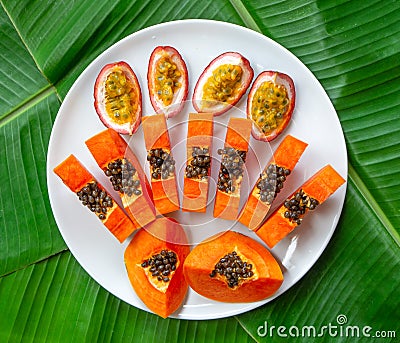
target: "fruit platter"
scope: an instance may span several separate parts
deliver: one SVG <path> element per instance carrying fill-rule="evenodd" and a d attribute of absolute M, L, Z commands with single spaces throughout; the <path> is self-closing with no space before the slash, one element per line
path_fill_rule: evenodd
<path fill-rule="evenodd" d="M 112 294 L 132 305 L 160 316 L 184 319 L 209 319 L 225 317 L 245 312 L 273 300 L 293 286 L 313 265 L 326 247 L 338 222 L 346 193 L 347 157 L 343 133 L 334 108 L 323 88 L 309 70 L 289 51 L 263 35 L 236 25 L 206 20 L 185 20 L 156 25 L 130 35 L 104 51 L 80 75 L 62 103 L 51 134 L 47 164 L 48 191 L 55 219 L 68 248 L 87 273 Z"/>

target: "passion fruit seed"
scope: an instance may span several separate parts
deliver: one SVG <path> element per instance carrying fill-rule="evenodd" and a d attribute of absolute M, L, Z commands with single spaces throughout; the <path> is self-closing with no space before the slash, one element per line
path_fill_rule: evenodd
<path fill-rule="evenodd" d="M 246 152 L 237 150 L 233 148 L 225 148 L 221 149 L 217 149 L 217 154 L 222 155 L 221 160 L 221 165 L 218 177 L 217 188 L 222 191 L 226 193 L 230 193 L 235 191 L 235 184 L 238 179 L 243 176 L 243 167 L 245 162 L 246 156 Z"/>
<path fill-rule="evenodd" d="M 259 180 L 256 186 L 259 190 L 259 199 L 264 202 L 271 204 L 284 185 L 286 178 L 291 172 L 289 169 L 279 166 L 275 164 L 271 163 L 264 171 L 260 176 Z"/>
<path fill-rule="evenodd" d="M 238 286 L 240 281 L 246 279 L 251 278 L 254 274 L 252 270 L 252 264 L 243 261 L 236 251 L 233 251 L 220 259 L 218 263 L 216 263 L 214 268 L 211 272 L 209 276 L 213 278 L 218 274 L 225 277 L 228 285 L 231 288 Z"/>
<path fill-rule="evenodd" d="M 125 194 L 129 197 L 133 195 L 139 196 L 138 195 L 142 194 L 140 181 L 136 170 L 130 162 L 125 158 L 121 159 L 118 159 L 112 162 L 110 162 L 104 170 L 105 175 L 109 177 L 115 191 L 118 191 Z"/>
<path fill-rule="evenodd" d="M 105 190 L 101 189 L 97 183 L 93 181 L 86 184 L 81 190 L 76 193 L 79 199 L 85 207 L 86 206 L 100 218 L 98 219 L 105 220 L 106 218 L 106 214 L 109 208 L 113 207 L 113 201 L 111 197 L 107 193 Z"/>
<path fill-rule="evenodd" d="M 252 119 L 256 124 L 264 133 L 268 133 L 273 130 L 279 127 L 284 118 L 284 116 L 288 109 L 289 104 L 289 100 L 286 88 L 282 85 L 276 84 L 270 81 L 266 81 L 261 84 L 255 92 L 252 103 L 251 114 Z"/>
<path fill-rule="evenodd" d="M 158 62 L 156 68 L 156 74 L 155 72 L 156 82 L 155 88 L 158 96 L 166 107 L 172 103 L 173 97 L 176 92 L 182 85 L 180 82 L 181 74 L 176 64 L 168 57 L 162 57 Z"/>
<path fill-rule="evenodd" d="M 171 155 L 167 152 L 162 149 L 151 149 L 147 155 L 147 159 L 150 163 L 151 173 L 151 177 L 156 180 L 161 178 L 166 179 L 171 175 L 173 175 L 175 171 L 175 162 Z"/>
<path fill-rule="evenodd" d="M 241 67 L 237 65 L 225 64 L 221 65 L 213 71 L 213 75 L 209 77 L 207 81 L 203 87 L 203 99 L 209 101 L 217 101 L 229 103 L 234 99 L 237 92 L 241 85 L 241 80 L 243 72 Z"/>
<path fill-rule="evenodd" d="M 159 252 L 161 253 L 155 254 L 148 259 L 142 262 L 141 267 L 145 269 L 148 268 L 150 272 L 153 277 L 157 278 L 158 281 L 169 282 L 171 273 L 176 270 L 177 266 L 177 256 L 175 252 L 164 249 Z"/>
<path fill-rule="evenodd" d="M 115 70 L 108 75 L 105 82 L 105 105 L 106 111 L 112 121 L 118 124 L 123 124 L 131 121 L 139 106 L 137 90 L 133 86 L 131 81 L 126 76 L 122 70 Z"/>
<path fill-rule="evenodd" d="M 284 213 L 285 218 L 289 219 L 290 221 L 300 225 L 302 221 L 302 216 L 305 214 L 306 210 L 314 210 L 319 204 L 318 200 L 315 199 L 306 194 L 301 188 L 299 191 L 294 194 L 291 198 L 286 200 L 284 203 L 285 208 L 287 209 Z"/>
<path fill-rule="evenodd" d="M 209 148 L 205 147 L 206 148 L 194 147 L 192 149 L 192 159 L 190 160 L 190 164 L 187 165 L 185 171 L 185 175 L 187 178 L 200 179 L 204 179 L 208 177 L 211 163 L 211 158 L 209 154 Z"/>

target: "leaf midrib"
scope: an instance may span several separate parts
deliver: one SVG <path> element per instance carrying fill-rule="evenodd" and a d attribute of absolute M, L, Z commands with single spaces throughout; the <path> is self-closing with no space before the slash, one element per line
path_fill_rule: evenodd
<path fill-rule="evenodd" d="M 353 182 L 355 186 L 363 197 L 366 202 L 379 220 L 396 243 L 399 248 L 400 246 L 400 236 L 382 209 L 371 194 L 359 175 L 355 170 L 353 166 L 349 162 L 348 167 L 348 176 Z"/>
<path fill-rule="evenodd" d="M 230 0 L 231 3 L 234 8 L 238 13 L 240 17 L 243 21 L 247 27 L 262 34 L 263 34 L 262 30 L 260 28 L 256 23 L 254 19 L 250 14 L 245 6 L 241 0 Z"/>
<path fill-rule="evenodd" d="M 4 126 L 22 114 L 30 108 L 33 107 L 51 94 L 55 93 L 60 101 L 61 103 L 61 100 L 54 86 L 49 85 L 41 89 L 41 90 L 30 97 L 13 109 L 7 113 L 0 120 L 0 128 Z"/>
<path fill-rule="evenodd" d="M 36 67 L 40 72 L 41 75 L 45 78 L 47 82 L 47 86 L 42 88 L 37 92 L 7 113 L 0 119 L 0 128 L 8 123 L 13 120 L 28 109 L 38 103 L 46 97 L 51 93 L 55 93 L 61 103 L 62 101 L 55 87 L 54 87 L 41 68 L 31 50 L 23 38 L 15 22 L 10 14 L 4 5 L 2 0 L 0 0 L 0 4 L 2 8 L 6 14 L 19 38 L 27 51 L 34 62 Z"/>

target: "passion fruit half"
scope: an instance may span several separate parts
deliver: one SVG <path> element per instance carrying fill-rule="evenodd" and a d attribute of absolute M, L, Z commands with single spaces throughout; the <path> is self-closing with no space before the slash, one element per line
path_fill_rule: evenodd
<path fill-rule="evenodd" d="M 142 111 L 142 100 L 141 89 L 137 77 L 128 63 L 122 61 L 113 63 L 105 65 L 101 70 L 96 80 L 94 88 L 94 106 L 99 117 L 105 126 L 113 129 L 121 134 L 127 134 L 131 135 L 136 132 L 141 121 Z"/>
<path fill-rule="evenodd" d="M 250 90 L 247 102 L 247 117 L 253 121 L 253 128 L 252 133 L 255 138 L 262 141 L 272 141 L 286 128 L 290 121 L 295 105 L 295 87 L 292 78 L 286 74 L 274 71 L 264 71 L 255 80 Z"/>
<path fill-rule="evenodd" d="M 238 102 L 247 90 L 254 76 L 254 72 L 249 61 L 238 52 L 227 52 L 220 55 L 213 60 L 209 64 L 202 73 L 197 82 L 194 91 L 192 102 L 194 107 L 197 112 L 210 112 L 217 116 L 223 114 Z"/>
<path fill-rule="evenodd" d="M 181 111 L 188 96 L 188 74 L 185 62 L 177 50 L 170 46 L 158 46 L 153 51 L 150 57 L 147 77 L 149 94 L 152 106 L 157 113 L 163 113 L 168 118 L 173 117 Z"/>

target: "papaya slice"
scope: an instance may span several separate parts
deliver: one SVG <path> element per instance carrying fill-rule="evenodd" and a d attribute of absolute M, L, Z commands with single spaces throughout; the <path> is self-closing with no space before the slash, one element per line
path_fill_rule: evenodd
<path fill-rule="evenodd" d="M 224 148 L 217 150 L 218 154 L 221 155 L 221 162 L 217 184 L 217 188 L 214 205 L 214 217 L 217 217 L 229 220 L 234 220 L 237 218 L 240 200 L 240 191 L 244 170 L 244 166 L 250 138 L 252 126 L 252 121 L 242 118 L 231 118 L 229 119 Z"/>
<path fill-rule="evenodd" d="M 100 168 L 104 171 L 105 175 L 109 177 L 115 191 L 117 191 L 122 201 L 123 206 L 137 228 L 145 226 L 156 218 L 151 189 L 149 182 L 136 156 L 128 146 L 125 140 L 114 130 L 110 128 L 97 134 L 89 139 L 85 142 L 87 146 Z"/>
<path fill-rule="evenodd" d="M 296 165 L 308 145 L 308 144 L 288 134 L 275 151 L 271 159 L 266 165 L 256 182 L 247 200 L 240 213 L 238 220 L 244 225 L 248 227 L 252 230 L 256 230 L 261 225 L 267 214 L 274 200 L 283 187 L 286 180 Z"/>
<path fill-rule="evenodd" d="M 329 163 L 311 177 L 299 188 L 279 207 L 267 219 L 255 233 L 271 248 L 275 246 L 280 241 L 298 226 L 300 225 L 304 217 L 309 211 L 314 209 L 328 199 L 345 181 Z"/>
<path fill-rule="evenodd" d="M 205 212 L 208 198 L 209 180 L 211 172 L 211 156 L 213 133 L 213 113 L 190 113 L 189 117 L 187 139 L 187 164 L 185 169 L 182 207 L 182 211 Z"/>
<path fill-rule="evenodd" d="M 64 161 L 54 168 L 54 171 L 71 191 L 77 194 L 79 200 L 93 212 L 116 238 L 122 243 L 130 234 L 136 230 L 136 227 L 129 218 L 119 206 L 115 200 L 84 166 L 81 163 L 74 155 L 69 155 Z"/>
<path fill-rule="evenodd" d="M 165 116 L 161 113 L 156 115 L 146 116 L 142 118 L 142 124 L 146 149 L 147 149 L 147 160 L 150 166 L 151 182 L 154 203 L 157 211 L 161 214 L 169 213 L 178 210 L 180 207 L 175 169 L 175 161 L 172 154 L 170 140 Z"/>
<path fill-rule="evenodd" d="M 188 285 L 183 274 L 183 264 L 190 251 L 186 235 L 180 224 L 172 218 L 160 217 L 150 224 L 136 233 L 127 247 L 124 254 L 124 259 L 129 279 L 137 295 L 151 311 L 164 318 L 168 317 L 180 307 L 186 295 L 188 289 Z"/>
<path fill-rule="evenodd" d="M 234 303 L 259 301 L 271 296 L 278 290 L 283 281 L 283 275 L 280 266 L 272 255 L 263 245 L 251 238 L 240 233 L 232 231 L 227 231 L 222 234 L 218 234 L 197 245 L 186 258 L 183 269 L 185 277 L 191 288 L 201 295 L 210 299 L 222 302 L 230 302 Z"/>

